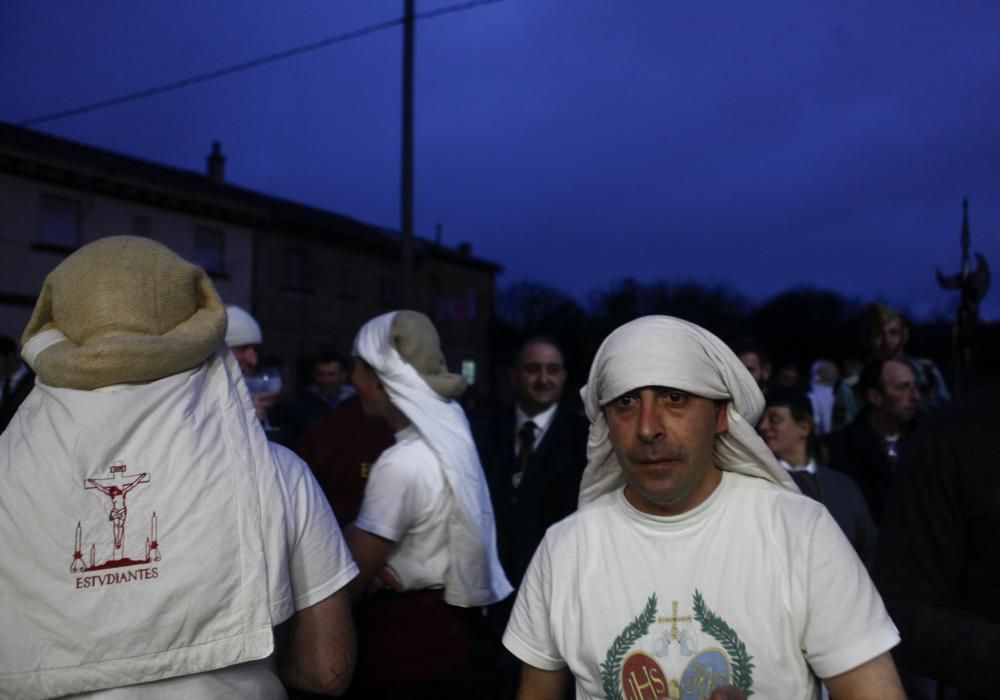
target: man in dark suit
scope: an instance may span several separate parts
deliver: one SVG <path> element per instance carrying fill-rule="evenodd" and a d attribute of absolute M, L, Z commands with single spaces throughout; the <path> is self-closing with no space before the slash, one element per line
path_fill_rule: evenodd
<path fill-rule="evenodd" d="M 581 412 L 560 401 L 566 379 L 566 371 L 562 353 L 553 339 L 534 336 L 522 344 L 510 376 L 515 390 L 515 406 L 491 418 L 477 433 L 476 441 L 490 488 L 496 522 L 500 558 L 510 582 L 517 587 L 546 528 L 576 510 L 580 480 L 586 463 L 586 447 L 589 424 Z"/>
<path fill-rule="evenodd" d="M 561 400 L 567 376 L 563 355 L 557 343 L 550 337 L 532 336 L 521 345 L 510 373 L 516 404 L 477 425 L 474 435 L 490 490 L 495 519 L 499 557 L 509 581 L 518 586 L 547 528 L 576 510 L 581 478 L 586 464 L 586 449 L 589 425 L 581 406 Z M 484 654 L 497 681 L 492 698 L 513 698 L 521 664 L 499 644 L 514 599 L 514 595 L 492 607 L 488 619 L 491 641 Z"/>

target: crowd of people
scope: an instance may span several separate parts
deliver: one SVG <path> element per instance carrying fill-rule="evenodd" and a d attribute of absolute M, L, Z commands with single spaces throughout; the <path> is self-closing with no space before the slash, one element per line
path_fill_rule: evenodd
<path fill-rule="evenodd" d="M 765 348 L 751 337 L 724 341 L 697 325 L 665 315 L 636 318 L 613 331 L 597 350 L 579 400 L 567 391 L 566 348 L 544 333 L 522 338 L 508 370 L 514 403 L 469 417 L 461 402 L 466 380 L 450 371 L 430 318 L 409 309 L 382 314 L 359 328 L 349 353 L 327 350 L 313 358 L 311 383 L 299 393 L 267 376 L 262 328 L 248 311 L 222 302 L 205 272 L 149 239 L 122 236 L 98 240 L 72 254 L 48 275 L 20 344 L 1 337 L 0 534 L 7 555 L 0 560 L 0 698 L 306 698 L 315 694 L 365 698 L 786 698 L 979 700 L 1000 694 L 1000 552 L 992 535 L 1000 525 L 1000 485 L 991 432 L 999 413 L 990 387 L 953 400 L 935 363 L 909 354 L 906 320 L 883 303 L 864 310 L 863 362 L 846 365 L 816 357 L 804 382 L 792 366 L 772 368 Z"/>

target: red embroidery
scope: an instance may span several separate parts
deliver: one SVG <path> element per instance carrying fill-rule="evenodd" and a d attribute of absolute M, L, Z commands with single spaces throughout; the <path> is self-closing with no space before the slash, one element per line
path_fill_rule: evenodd
<path fill-rule="evenodd" d="M 95 489 L 110 498 L 110 508 L 108 512 L 108 519 L 111 523 L 113 548 L 110 557 L 102 563 L 98 563 L 96 544 L 91 543 L 89 565 L 83 561 L 83 532 L 80 521 L 77 522 L 73 558 L 70 568 L 71 574 L 159 562 L 161 557 L 157 535 L 157 515 L 155 510 L 151 516 L 149 533 L 145 540 L 144 558 L 126 556 L 126 524 L 128 513 L 126 498 L 128 494 L 139 486 L 150 482 L 150 476 L 147 472 L 128 474 L 126 465 L 121 461 L 116 461 L 110 467 L 111 477 L 97 477 L 85 479 L 84 489 Z"/>

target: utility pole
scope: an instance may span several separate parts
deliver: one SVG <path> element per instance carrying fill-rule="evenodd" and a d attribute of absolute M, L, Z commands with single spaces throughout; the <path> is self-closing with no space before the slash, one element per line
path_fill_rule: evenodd
<path fill-rule="evenodd" d="M 401 205 L 401 230 L 402 308 L 413 308 L 415 301 L 413 274 L 413 57 L 414 35 L 414 0 L 404 0 L 403 45 L 402 139 Z"/>

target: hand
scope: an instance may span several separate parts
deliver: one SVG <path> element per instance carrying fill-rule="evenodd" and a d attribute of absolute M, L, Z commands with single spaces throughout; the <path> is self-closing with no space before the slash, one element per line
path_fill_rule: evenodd
<path fill-rule="evenodd" d="M 391 567 L 386 564 L 371 580 L 366 589 L 366 593 L 371 594 L 383 590 L 390 589 L 400 593 L 406 590 Z"/>
<path fill-rule="evenodd" d="M 709 700 L 747 700 L 747 694 L 741 689 L 734 686 L 727 686 L 714 689 L 709 696 Z"/>
<path fill-rule="evenodd" d="M 268 410 L 276 403 L 278 392 L 261 392 L 250 395 L 259 420 L 264 421 Z"/>

